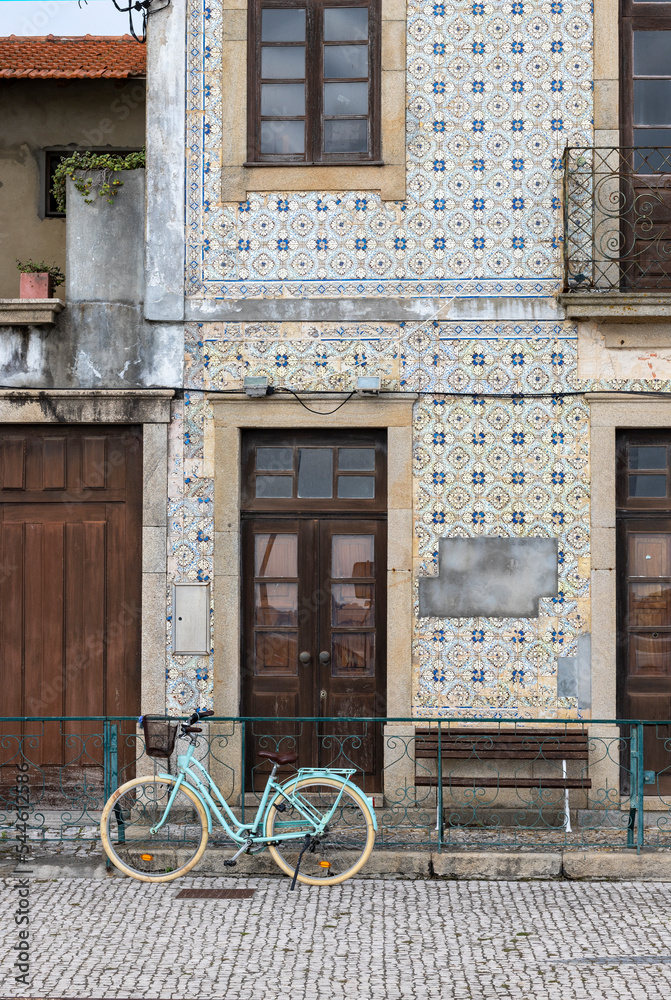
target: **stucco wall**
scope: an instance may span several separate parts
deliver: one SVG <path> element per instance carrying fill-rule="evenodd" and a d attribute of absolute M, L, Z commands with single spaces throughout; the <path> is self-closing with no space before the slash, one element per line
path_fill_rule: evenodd
<path fill-rule="evenodd" d="M 19 297 L 19 279 L 14 258 L 44 260 L 48 263 L 55 262 L 65 270 L 65 219 L 44 217 L 45 186 L 43 149 L 51 147 L 62 147 L 86 149 L 94 147 L 137 148 L 143 146 L 145 131 L 145 80 L 0 80 L 0 238 L 0 298 Z M 56 290 L 59 297 L 64 297 L 64 286 Z"/>

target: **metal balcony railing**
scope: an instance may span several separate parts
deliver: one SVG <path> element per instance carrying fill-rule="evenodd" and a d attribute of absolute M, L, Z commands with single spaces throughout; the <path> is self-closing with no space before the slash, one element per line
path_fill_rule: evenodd
<path fill-rule="evenodd" d="M 671 291 L 671 147 L 566 147 L 563 159 L 563 222 L 564 290 L 604 292 Z"/>

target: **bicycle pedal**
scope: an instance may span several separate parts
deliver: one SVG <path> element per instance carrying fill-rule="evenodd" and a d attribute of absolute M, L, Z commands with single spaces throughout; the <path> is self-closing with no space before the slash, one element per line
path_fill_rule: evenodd
<path fill-rule="evenodd" d="M 224 861 L 224 865 L 227 867 L 234 867 L 237 865 L 237 861 L 229 859 L 225 860 Z"/>

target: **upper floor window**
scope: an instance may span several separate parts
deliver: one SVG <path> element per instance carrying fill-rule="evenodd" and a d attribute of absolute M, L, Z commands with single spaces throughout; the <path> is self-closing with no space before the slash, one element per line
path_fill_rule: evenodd
<path fill-rule="evenodd" d="M 380 158 L 380 21 L 379 0 L 287 0 L 254 0 L 250 4 L 248 107 L 248 161 L 252 163 L 282 163 L 320 164 L 374 162 Z"/>
<path fill-rule="evenodd" d="M 621 37 L 623 61 L 622 84 L 622 145 L 642 148 L 645 161 L 637 162 L 641 172 L 647 173 L 664 165 L 660 156 L 650 152 L 653 147 L 671 147 L 671 2 L 622 0 Z"/>

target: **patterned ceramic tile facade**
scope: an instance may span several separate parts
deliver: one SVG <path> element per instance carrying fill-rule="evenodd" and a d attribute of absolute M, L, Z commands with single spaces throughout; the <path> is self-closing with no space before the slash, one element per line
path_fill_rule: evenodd
<path fill-rule="evenodd" d="M 574 0 L 506 0 L 500 3 L 412 0 L 407 4 L 407 196 L 405 202 L 383 202 L 373 192 L 255 193 L 243 204 L 223 204 L 221 188 L 222 91 L 221 70 L 222 13 L 220 0 L 190 0 L 188 23 L 187 118 L 187 290 L 193 296 L 227 296 L 450 295 L 465 291 L 501 294 L 553 294 L 559 271 L 558 227 L 560 159 L 565 144 L 590 144 L 592 111 L 591 4 Z"/>

